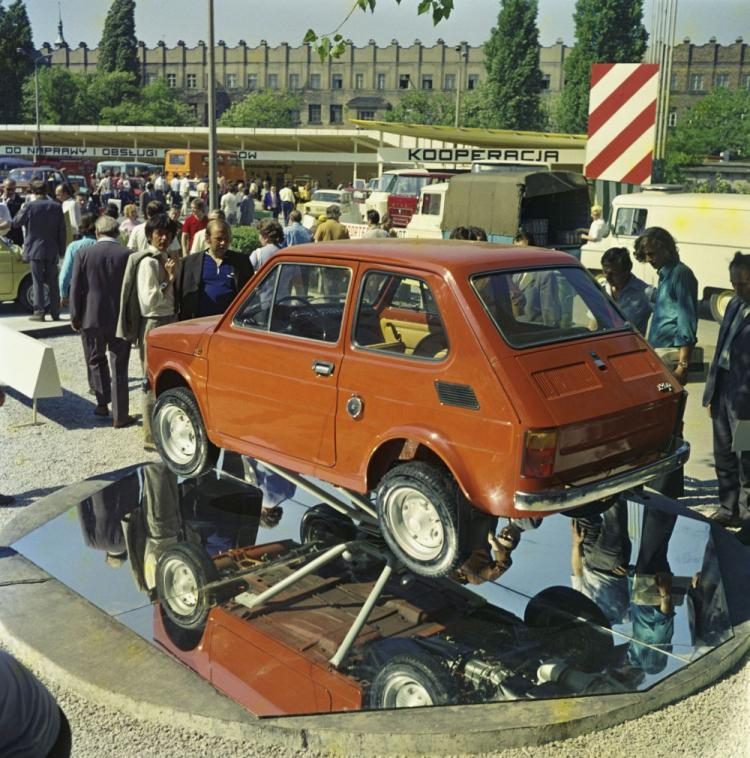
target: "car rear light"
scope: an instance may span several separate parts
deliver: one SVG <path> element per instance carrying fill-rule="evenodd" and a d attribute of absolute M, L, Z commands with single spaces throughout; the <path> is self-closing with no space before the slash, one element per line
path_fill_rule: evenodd
<path fill-rule="evenodd" d="M 533 478 L 547 478 L 553 475 L 557 446 L 558 435 L 556 430 L 542 430 L 532 431 L 526 431 L 522 472 L 522 476 Z"/>

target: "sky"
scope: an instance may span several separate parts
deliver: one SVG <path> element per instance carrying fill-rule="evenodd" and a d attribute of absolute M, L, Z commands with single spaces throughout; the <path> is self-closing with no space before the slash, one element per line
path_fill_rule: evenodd
<path fill-rule="evenodd" d="M 499 0 L 455 0 L 455 9 L 450 18 L 437 26 L 426 16 L 417 16 L 418 0 L 403 0 L 400 6 L 393 0 L 379 0 L 374 14 L 356 10 L 340 32 L 360 46 L 373 39 L 382 47 L 395 38 L 404 46 L 419 38 L 424 45 L 434 45 L 439 37 L 450 45 L 464 40 L 474 45 L 484 42 L 495 23 L 500 5 Z M 215 0 L 215 38 L 233 46 L 242 38 L 251 47 L 264 39 L 273 47 L 284 41 L 297 46 L 310 26 L 320 34 L 333 31 L 346 16 L 353 4 L 352 0 Z M 162 40 L 170 47 L 182 39 L 189 47 L 207 37 L 207 0 L 136 0 L 136 36 L 150 47 Z M 676 40 L 689 36 L 695 44 L 705 44 L 712 35 L 725 45 L 741 35 L 750 44 L 750 0 L 678 0 Z M 73 48 L 82 40 L 90 47 L 98 46 L 106 14 L 112 0 L 89 0 L 82 14 L 80 0 L 60 0 L 66 42 Z M 574 41 L 573 12 L 576 0 L 538 0 L 540 40 L 543 45 L 551 45 L 559 38 L 571 46 Z M 25 0 L 36 45 L 54 41 L 57 35 L 58 5 L 57 0 Z M 644 21 L 649 28 L 654 0 L 645 0 Z"/>

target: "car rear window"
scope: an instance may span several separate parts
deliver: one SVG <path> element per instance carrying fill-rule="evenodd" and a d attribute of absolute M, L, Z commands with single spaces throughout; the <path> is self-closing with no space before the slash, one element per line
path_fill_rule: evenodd
<path fill-rule="evenodd" d="M 576 267 L 560 267 L 494 272 L 473 276 L 471 283 L 483 306 L 504 339 L 513 347 L 522 348 L 573 339 L 628 328 L 628 324 L 585 271 Z"/>

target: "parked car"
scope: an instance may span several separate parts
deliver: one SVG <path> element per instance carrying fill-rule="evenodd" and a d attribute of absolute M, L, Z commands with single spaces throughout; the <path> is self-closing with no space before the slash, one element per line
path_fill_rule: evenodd
<path fill-rule="evenodd" d="M 640 335 L 627 322 L 574 257 L 556 251 L 464 242 L 374 240 L 282 248 L 253 278 L 224 315 L 164 326 L 148 334 L 148 380 L 157 397 L 152 420 L 156 444 L 167 466 L 184 477 L 211 469 L 222 447 L 361 493 L 374 492 L 381 532 L 395 556 L 415 573 L 440 576 L 453 570 L 468 546 L 464 542 L 472 506 L 488 518 L 541 516 L 575 508 L 635 486 L 685 463 L 690 447 L 676 439 L 686 393 Z"/>
<path fill-rule="evenodd" d="M 23 307 L 30 312 L 34 311 L 33 285 L 30 264 L 23 261 L 21 248 L 15 245 L 5 238 L 0 237 L 0 301 L 6 301 L 15 300 Z"/>
<path fill-rule="evenodd" d="M 9 171 L 8 177 L 16 182 L 16 189 L 19 195 L 27 195 L 31 181 L 40 179 L 46 183 L 48 193 L 53 194 L 56 185 L 68 183 L 66 177 L 56 168 L 49 166 L 35 166 L 23 168 L 15 168 Z"/>
<path fill-rule="evenodd" d="M 338 206 L 341 211 L 340 222 L 357 224 L 362 223 L 362 218 L 360 207 L 355 201 L 351 192 L 344 190 L 318 190 L 312 194 L 311 200 L 305 203 L 303 223 L 310 228 L 321 214 L 325 214 L 327 208 L 332 205 Z"/>

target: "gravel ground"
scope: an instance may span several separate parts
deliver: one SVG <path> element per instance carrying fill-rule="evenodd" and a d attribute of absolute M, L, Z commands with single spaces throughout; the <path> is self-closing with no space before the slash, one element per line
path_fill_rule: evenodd
<path fill-rule="evenodd" d="M 76 335 L 46 338 L 54 346 L 64 397 L 39 401 L 41 425 L 32 426 L 30 401 L 8 389 L 8 399 L 0 414 L 0 492 L 17 495 L 16 506 L 0 509 L 0 526 L 8 523 L 20 509 L 33 506 L 34 501 L 60 488 L 95 475 L 156 457 L 143 451 L 141 426 L 117 430 L 92 415 L 93 405 L 88 389 L 80 342 Z M 747 758 L 750 754 L 750 662 L 746 659 L 743 665 L 715 685 L 668 708 L 605 731 L 536 748 L 501 751 L 505 758 L 555 755 L 560 758 L 578 758 L 582 755 L 717 756 L 724 758 Z M 282 748 L 255 750 L 253 746 L 136 720 L 82 698 L 42 677 L 69 717 L 74 732 L 74 758 L 96 758 L 140 756 L 166 758 L 192 756 L 297 756 L 303 753 Z M 131 389 L 131 413 L 140 413 L 139 364 L 135 353 L 130 363 Z M 308 750 L 304 755 L 318 755 Z"/>

